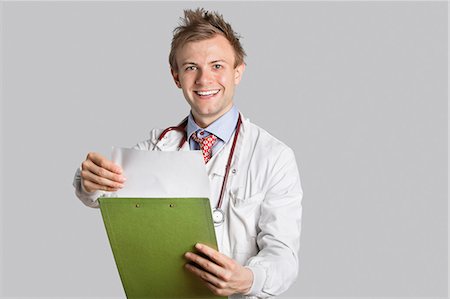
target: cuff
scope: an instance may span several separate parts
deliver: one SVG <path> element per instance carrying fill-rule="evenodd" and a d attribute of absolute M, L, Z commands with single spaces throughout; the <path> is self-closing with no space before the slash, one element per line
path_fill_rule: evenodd
<path fill-rule="evenodd" d="M 97 198 L 102 196 L 104 195 L 102 191 L 98 191 L 89 192 L 85 190 L 82 177 L 81 176 L 81 168 L 79 168 L 76 172 L 73 182 L 73 186 L 75 187 L 75 193 L 80 200 L 87 206 L 95 208 L 99 208 L 99 202 L 98 204 Z"/>
<path fill-rule="evenodd" d="M 265 269 L 261 266 L 254 265 L 252 266 L 246 266 L 244 267 L 250 269 L 253 273 L 253 283 L 249 292 L 243 295 L 250 296 L 255 296 L 259 295 L 262 291 L 264 284 L 266 280 L 266 273 Z"/>

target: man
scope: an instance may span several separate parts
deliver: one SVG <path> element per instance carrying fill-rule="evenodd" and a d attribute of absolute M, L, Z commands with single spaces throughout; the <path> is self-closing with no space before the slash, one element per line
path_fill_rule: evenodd
<path fill-rule="evenodd" d="M 241 79 L 245 69 L 245 53 L 236 35 L 229 24 L 224 21 L 221 15 L 198 9 L 185 11 L 184 23 L 175 29 L 169 59 L 172 75 L 177 87 L 181 89 L 191 108 L 184 132 L 171 131 L 161 136 L 163 130 L 152 130 L 150 139 L 137 144 L 134 148 L 144 150 L 202 150 L 213 194 L 210 202 L 224 211 L 224 220 L 216 228 L 219 252 L 203 244 L 197 244 L 196 249 L 210 259 L 191 252 L 186 253 L 185 257 L 187 261 L 196 263 L 199 267 L 192 267 L 187 263 L 186 268 L 201 279 L 214 294 L 239 298 L 246 296 L 263 298 L 281 294 L 296 280 L 298 269 L 298 253 L 300 242 L 302 188 L 294 155 L 292 150 L 260 128 L 243 118 L 233 103 L 234 92 Z M 75 176 L 74 184 L 77 196 L 88 206 L 99 207 L 96 199 L 104 193 L 117 191 L 126 184 L 121 168 L 97 153 L 89 153 Z M 226 170 L 227 162 L 231 166 Z"/>

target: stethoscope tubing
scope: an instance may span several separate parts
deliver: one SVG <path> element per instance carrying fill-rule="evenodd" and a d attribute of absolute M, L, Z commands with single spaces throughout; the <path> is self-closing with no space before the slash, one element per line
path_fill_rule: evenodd
<path fill-rule="evenodd" d="M 241 124 L 242 122 L 240 114 L 239 116 L 237 124 L 232 145 L 225 168 L 225 173 L 219 197 L 219 200 L 216 209 L 221 211 L 221 207 L 225 191 L 231 164 L 238 138 Z M 164 130 L 159 136 L 158 141 L 162 140 L 166 134 L 172 131 L 184 132 L 183 138 L 182 138 L 178 147 L 179 151 L 187 140 L 186 125 L 187 127 L 187 117 L 177 126 L 169 127 Z"/>
<path fill-rule="evenodd" d="M 240 127 L 242 122 L 240 114 L 238 120 L 237 125 L 235 131 L 234 137 L 231 149 L 229 154 L 227 163 L 225 167 L 225 175 L 223 181 L 219 198 L 219 203 L 218 201 L 217 209 L 220 209 L 222 204 L 223 197 L 225 192 L 227 182 L 230 169 L 233 156 L 234 156 L 234 152 L 239 134 Z"/>
<path fill-rule="evenodd" d="M 174 126 L 166 128 L 160 135 L 158 138 L 158 141 L 160 141 L 164 138 L 166 134 L 172 131 L 185 132 L 185 129 L 187 125 L 188 119 L 188 117 L 186 117 L 178 126 Z M 179 151 L 181 148 L 187 140 L 186 133 L 184 133 L 182 138 L 179 144 L 178 149 Z"/>

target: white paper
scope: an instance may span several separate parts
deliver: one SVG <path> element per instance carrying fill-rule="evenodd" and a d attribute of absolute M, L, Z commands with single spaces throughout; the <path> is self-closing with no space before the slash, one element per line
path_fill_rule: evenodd
<path fill-rule="evenodd" d="M 138 150 L 125 148 L 113 147 L 112 156 L 112 161 L 122 167 L 123 172 L 123 176 L 127 179 L 123 188 L 113 194 L 112 196 L 123 197 L 160 197 L 164 198 L 183 197 L 204 197 L 209 198 L 210 194 L 210 185 L 202 155 L 200 151 L 154 151 Z"/>

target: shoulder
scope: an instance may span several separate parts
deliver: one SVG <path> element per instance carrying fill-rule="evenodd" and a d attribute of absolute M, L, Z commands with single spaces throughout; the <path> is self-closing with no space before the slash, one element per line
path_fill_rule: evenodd
<path fill-rule="evenodd" d="M 146 140 L 140 142 L 135 145 L 134 149 L 145 150 L 155 150 L 170 151 L 177 150 L 181 140 L 182 140 L 185 135 L 184 131 L 163 129 L 152 129 L 150 132 L 150 138 Z"/>
<path fill-rule="evenodd" d="M 244 134 L 246 141 L 245 143 L 247 147 L 256 153 L 264 154 L 272 157 L 287 153 L 289 154 L 292 153 L 292 149 L 286 144 L 275 137 L 267 131 L 259 126 L 253 123 L 249 119 L 245 119 L 243 123 L 244 130 Z"/>
<path fill-rule="evenodd" d="M 246 174 L 251 176 L 257 187 L 263 190 L 269 190 L 283 179 L 286 184 L 299 181 L 299 177 L 295 155 L 293 150 L 283 142 L 273 136 L 268 132 L 257 125 L 252 123 L 247 119 L 243 124 L 244 129 L 242 149 L 239 156 L 240 166 L 247 170 Z"/>
<path fill-rule="evenodd" d="M 138 142 L 134 147 L 135 149 L 144 150 L 154 150 L 155 147 L 159 140 L 159 137 L 163 131 L 164 130 L 159 128 L 155 128 L 151 130 L 149 134 L 149 139 Z"/>

